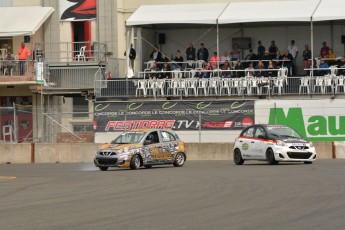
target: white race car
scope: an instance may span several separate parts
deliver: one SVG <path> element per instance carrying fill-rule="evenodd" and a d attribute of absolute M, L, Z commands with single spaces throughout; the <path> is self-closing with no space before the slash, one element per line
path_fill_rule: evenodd
<path fill-rule="evenodd" d="M 314 145 L 310 141 L 306 140 L 295 130 L 285 125 L 262 125 L 260 124 L 247 127 L 243 130 L 238 138 L 236 138 L 233 151 L 233 156 L 235 164 L 242 165 L 245 160 L 265 160 L 270 164 L 278 164 L 280 161 L 285 162 L 303 162 L 306 164 L 311 164 L 316 158 L 316 153 Z"/>

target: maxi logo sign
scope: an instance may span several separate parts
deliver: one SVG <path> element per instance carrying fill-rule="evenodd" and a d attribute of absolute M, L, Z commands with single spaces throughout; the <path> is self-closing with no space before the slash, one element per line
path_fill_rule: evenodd
<path fill-rule="evenodd" d="M 95 104 L 94 115 L 94 128 L 96 132 L 109 132 L 143 128 L 162 128 L 178 130 L 240 130 L 249 125 L 254 124 L 254 101 L 167 101 L 145 102 L 121 102 L 101 103 Z"/>
<path fill-rule="evenodd" d="M 285 115 L 283 108 L 271 108 L 269 118 L 269 124 L 284 124 L 289 126 L 293 128 L 299 132 L 303 136 L 308 139 L 312 141 L 345 141 L 345 116 L 326 116 L 318 115 L 310 116 L 304 119 L 302 108 L 289 108 Z"/>

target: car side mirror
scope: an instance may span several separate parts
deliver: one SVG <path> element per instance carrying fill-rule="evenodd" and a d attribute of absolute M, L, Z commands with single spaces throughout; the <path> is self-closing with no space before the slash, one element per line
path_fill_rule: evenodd
<path fill-rule="evenodd" d="M 148 145 L 151 144 L 151 140 L 145 140 L 144 143 L 144 145 Z"/>
<path fill-rule="evenodd" d="M 263 135 L 258 135 L 258 138 L 265 139 L 267 138 Z"/>

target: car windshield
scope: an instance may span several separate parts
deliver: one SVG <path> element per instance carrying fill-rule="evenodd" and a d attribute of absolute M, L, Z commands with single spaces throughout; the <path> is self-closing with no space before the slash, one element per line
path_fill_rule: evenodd
<path fill-rule="evenodd" d="M 110 143 L 115 144 L 132 144 L 139 143 L 141 141 L 145 134 L 145 132 L 125 132 L 127 133 L 123 133 Z"/>
<path fill-rule="evenodd" d="M 269 133 L 270 134 L 274 136 L 278 136 L 286 138 L 302 138 L 300 134 L 299 134 L 293 129 L 289 127 L 285 126 L 268 126 L 267 129 Z"/>

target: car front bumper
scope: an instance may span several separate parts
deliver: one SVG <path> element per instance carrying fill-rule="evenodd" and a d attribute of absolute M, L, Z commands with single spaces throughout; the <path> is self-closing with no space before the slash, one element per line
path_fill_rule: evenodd
<path fill-rule="evenodd" d="M 288 147 L 278 146 L 276 146 L 273 150 L 275 155 L 275 159 L 278 161 L 282 161 L 299 162 L 311 162 L 316 160 L 316 154 L 315 147 L 309 148 L 304 150 L 292 149 Z"/>

